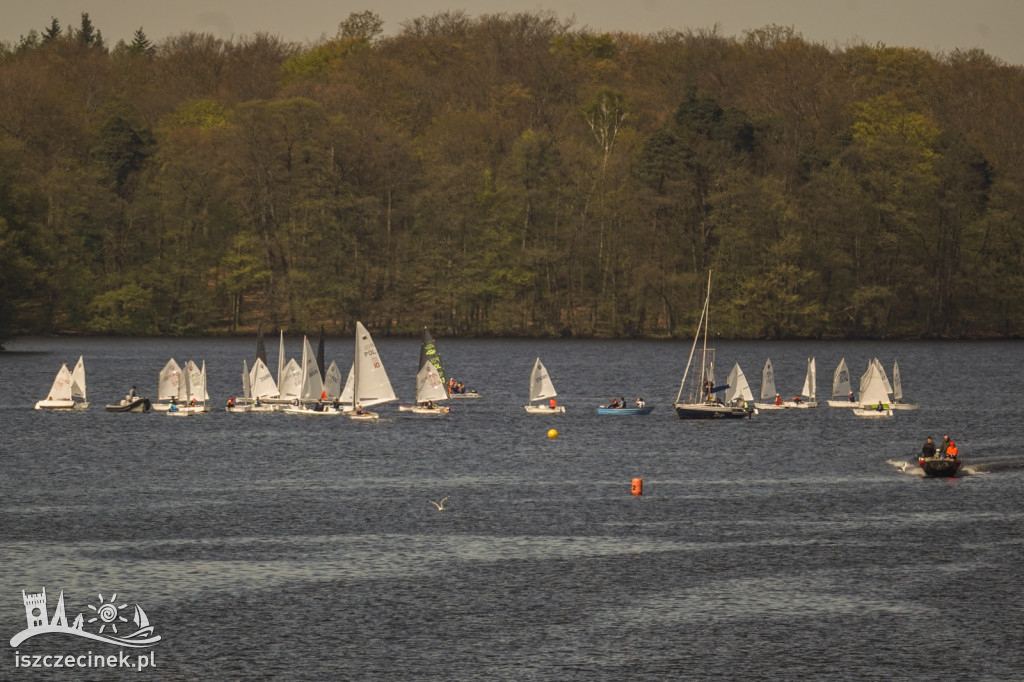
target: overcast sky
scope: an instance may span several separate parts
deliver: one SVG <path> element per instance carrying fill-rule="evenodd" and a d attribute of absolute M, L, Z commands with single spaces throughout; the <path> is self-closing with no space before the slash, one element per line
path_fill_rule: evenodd
<path fill-rule="evenodd" d="M 265 31 L 289 41 L 310 42 L 335 34 L 339 23 L 351 13 L 371 9 L 385 21 L 385 33 L 396 34 L 402 21 L 447 10 L 462 10 L 474 17 L 484 14 L 550 10 L 564 19 L 575 19 L 576 25 L 602 32 L 654 33 L 663 29 L 706 29 L 718 24 L 723 36 L 740 36 L 744 30 L 771 24 L 791 26 L 807 40 L 840 47 L 853 43 L 916 47 L 935 52 L 978 47 L 1007 62 L 1024 65 L 1024 0 L 630 0 L 624 1 L 594 0 L 485 0 L 453 5 L 449 0 L 378 0 L 371 2 L 328 0 L 0 0 L 0 41 L 14 42 L 32 29 L 43 30 L 55 16 L 64 26 L 79 24 L 81 12 L 88 12 L 94 26 L 101 31 L 108 45 L 127 39 L 141 26 L 152 42 L 186 31 L 208 32 L 225 39 Z"/>

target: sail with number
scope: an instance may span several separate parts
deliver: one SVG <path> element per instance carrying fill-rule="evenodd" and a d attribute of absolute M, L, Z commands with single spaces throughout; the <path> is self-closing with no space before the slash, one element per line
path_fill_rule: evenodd
<path fill-rule="evenodd" d="M 160 371 L 158 379 L 158 400 L 163 400 L 178 399 L 180 396 L 182 380 L 182 371 L 180 367 L 172 357 Z"/>
<path fill-rule="evenodd" d="M 363 324 L 357 320 L 356 325 L 356 339 L 353 378 L 352 382 L 355 405 L 365 407 L 397 400 L 392 386 L 372 338 Z"/>
<path fill-rule="evenodd" d="M 449 399 L 449 397 L 443 381 L 439 374 L 436 366 L 428 359 L 423 362 L 423 364 L 417 375 L 416 392 L 416 403 L 424 403 L 428 401 L 436 402 Z"/>
<path fill-rule="evenodd" d="M 557 393 L 545 367 L 538 357 L 536 360 L 530 376 L 530 383 L 529 398 L 530 402 L 556 397 Z"/>
<path fill-rule="evenodd" d="M 265 398 L 278 397 L 279 393 L 277 385 L 269 368 L 261 358 L 257 358 L 253 366 L 249 372 L 249 378 L 251 389 L 251 397 L 263 399 Z"/>
<path fill-rule="evenodd" d="M 842 358 L 834 373 L 833 380 L 832 397 L 836 399 L 846 399 L 852 391 L 849 371 L 844 357 Z"/>

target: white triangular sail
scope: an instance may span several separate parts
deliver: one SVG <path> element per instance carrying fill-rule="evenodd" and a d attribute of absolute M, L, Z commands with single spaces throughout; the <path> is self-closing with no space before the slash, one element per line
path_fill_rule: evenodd
<path fill-rule="evenodd" d="M 57 374 L 48 394 L 47 400 L 72 400 L 72 373 L 67 367 L 66 363 L 62 363 L 61 367 Z"/>
<path fill-rule="evenodd" d="M 334 399 L 340 397 L 342 388 L 341 377 L 341 372 L 336 362 L 332 361 L 326 372 L 324 380 L 324 391 L 328 398 Z"/>
<path fill-rule="evenodd" d="M 842 358 L 835 371 L 833 377 L 832 398 L 847 398 L 851 392 L 850 374 L 844 357 Z"/>
<path fill-rule="evenodd" d="M 302 371 L 298 364 L 294 359 L 290 359 L 284 367 L 282 377 L 279 386 L 280 399 L 293 400 L 299 398 L 302 381 Z"/>
<path fill-rule="evenodd" d="M 774 399 L 777 393 L 775 383 L 774 371 L 770 359 L 767 359 L 762 372 L 762 378 L 760 390 L 760 397 L 762 401 L 766 401 Z"/>
<path fill-rule="evenodd" d="M 182 371 L 180 367 L 172 357 L 160 371 L 158 379 L 158 400 L 170 400 L 172 397 L 176 399 L 180 397 L 182 378 Z"/>
<path fill-rule="evenodd" d="M 530 402 L 556 397 L 557 393 L 545 367 L 538 357 L 531 372 L 530 381 L 529 398 Z"/>
<path fill-rule="evenodd" d="M 894 400 L 898 402 L 902 401 L 903 393 L 900 374 L 898 364 L 898 362 L 894 361 L 892 381 L 893 395 Z"/>
<path fill-rule="evenodd" d="M 417 375 L 416 394 L 416 403 L 424 403 L 431 400 L 435 402 L 448 399 L 449 396 L 442 380 L 436 366 L 427 358 L 424 362 L 422 367 Z"/>
<path fill-rule="evenodd" d="M 815 358 L 808 358 L 807 365 L 807 369 L 803 386 L 801 390 L 801 395 L 807 397 L 809 402 L 814 402 L 816 399 L 816 367 Z"/>
<path fill-rule="evenodd" d="M 206 390 L 205 361 L 204 361 L 201 369 L 193 360 L 187 361 L 185 370 L 187 381 L 185 394 L 180 397 L 189 402 L 194 399 L 198 402 L 204 402 L 210 399 Z"/>
<path fill-rule="evenodd" d="M 308 337 L 304 337 L 304 342 L 302 368 L 302 385 L 300 393 L 300 401 L 318 401 L 324 392 L 324 388 L 322 379 L 317 362 L 317 356 L 313 351 L 308 339 Z"/>
<path fill-rule="evenodd" d="M 71 374 L 72 383 L 71 384 L 71 396 L 80 398 L 87 401 L 86 388 L 86 378 L 83 357 L 80 356 Z"/>
<path fill-rule="evenodd" d="M 356 405 L 365 407 L 397 400 L 396 396 L 371 336 L 363 324 L 357 320 L 353 384 L 353 393 Z"/>
<path fill-rule="evenodd" d="M 859 394 L 859 402 L 862 407 L 873 407 L 879 404 L 887 405 L 890 401 L 886 387 L 887 382 L 883 377 L 876 362 L 870 362 L 867 370 L 861 379 Z"/>
<path fill-rule="evenodd" d="M 738 398 L 746 402 L 753 402 L 754 398 L 748 381 L 738 363 L 736 363 L 727 378 L 727 383 L 728 387 L 725 394 L 725 399 L 727 403 L 734 403 Z"/>
<path fill-rule="evenodd" d="M 872 361 L 876 366 L 879 374 L 883 382 L 887 394 L 892 394 L 893 390 L 892 386 L 889 381 L 885 371 L 877 357 L 872 359 Z"/>
<path fill-rule="evenodd" d="M 277 385 L 269 369 L 262 359 L 257 358 L 252 368 L 249 372 L 249 378 L 252 398 L 261 398 L 278 397 L 279 393 Z"/>

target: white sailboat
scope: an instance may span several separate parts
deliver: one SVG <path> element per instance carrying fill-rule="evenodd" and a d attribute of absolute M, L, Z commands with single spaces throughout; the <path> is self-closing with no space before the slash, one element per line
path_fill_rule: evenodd
<path fill-rule="evenodd" d="M 172 402 L 177 403 L 183 388 L 182 369 L 172 357 L 159 372 L 158 381 L 157 402 L 152 404 L 152 410 L 157 411 L 168 411 Z"/>
<path fill-rule="evenodd" d="M 324 381 L 324 393 L 327 399 L 332 400 L 339 400 L 342 389 L 342 377 L 341 372 L 336 362 L 332 361 L 325 374 Z"/>
<path fill-rule="evenodd" d="M 289 414 L 312 415 L 339 415 L 339 411 L 322 402 L 325 392 L 323 383 L 318 364 L 317 357 L 314 353 L 307 337 L 304 337 L 303 346 L 302 364 L 300 370 L 300 386 L 297 399 L 298 404 L 284 408 L 284 412 Z"/>
<path fill-rule="evenodd" d="M 829 407 L 852 408 L 857 407 L 857 403 L 853 398 L 849 371 L 844 357 L 842 358 L 834 371 L 833 380 L 832 397 L 827 402 Z"/>
<path fill-rule="evenodd" d="M 725 404 L 743 407 L 753 406 L 754 402 L 754 397 L 748 381 L 743 371 L 737 363 L 736 363 L 727 378 L 727 388 L 725 392 Z"/>
<path fill-rule="evenodd" d="M 278 398 L 279 392 L 270 370 L 261 358 L 257 358 L 252 368 L 249 372 L 250 393 L 251 403 L 250 411 L 259 412 L 271 412 L 276 410 L 275 406 L 269 402 Z"/>
<path fill-rule="evenodd" d="M 46 399 L 37 401 L 33 407 L 37 410 L 78 410 L 87 409 L 89 405 L 86 390 L 86 379 L 83 356 L 80 356 L 73 371 L 69 371 L 65 363 L 61 367 L 57 374 Z M 82 398 L 76 401 L 75 398 Z"/>
<path fill-rule="evenodd" d="M 706 297 L 697 329 L 674 406 L 679 419 L 709 419 L 750 417 L 755 411 L 753 406 L 741 406 L 726 404 L 717 399 L 716 394 L 728 387 L 716 387 L 714 380 L 714 349 L 709 349 L 706 345 L 711 285 L 711 275 L 709 271 Z M 689 395 L 683 401 L 683 395 L 687 388 L 687 382 L 694 358 L 697 342 L 703 339 L 699 373 L 695 371 L 689 389 Z"/>
<path fill-rule="evenodd" d="M 442 383 L 447 385 L 451 392 L 448 396 L 453 399 L 471 399 L 482 398 L 481 394 L 474 389 L 466 389 L 461 382 L 457 382 L 453 379 L 449 380 L 445 370 L 443 362 L 435 341 L 426 327 L 424 327 L 421 342 L 419 364 L 421 368 L 425 361 L 430 361 L 435 367 Z"/>
<path fill-rule="evenodd" d="M 894 361 L 892 382 L 893 394 L 893 402 L 891 406 L 893 410 L 915 410 L 919 408 L 918 403 L 903 402 L 903 392 L 899 367 L 898 362 Z"/>
<path fill-rule="evenodd" d="M 880 417 L 891 417 L 893 413 L 890 407 L 890 403 L 888 387 L 888 381 L 881 370 L 877 359 L 872 359 L 867 370 L 861 378 L 859 402 L 858 407 L 854 408 L 854 415 L 871 418 Z"/>
<path fill-rule="evenodd" d="M 782 410 L 786 407 L 783 403 L 779 394 L 776 389 L 773 366 L 769 357 L 766 362 L 762 371 L 762 378 L 760 390 L 760 401 L 755 403 L 755 407 L 760 410 Z"/>
<path fill-rule="evenodd" d="M 366 407 L 398 400 L 396 396 L 371 336 L 362 323 L 356 321 L 355 358 L 351 372 L 352 402 L 353 409 L 348 413 L 352 419 L 360 420 L 377 419 L 379 414 L 365 410 Z"/>
<path fill-rule="evenodd" d="M 545 367 L 538 357 L 531 372 L 529 394 L 530 403 L 524 407 L 529 414 L 558 414 L 566 412 L 564 406 L 558 405 L 554 399 L 557 395 L 556 391 Z M 532 404 L 541 400 L 549 400 L 549 404 Z"/>
<path fill-rule="evenodd" d="M 231 413 L 244 413 L 249 412 L 252 402 L 251 377 L 247 363 L 243 358 L 243 367 L 241 376 L 243 391 L 243 398 L 241 402 L 236 401 L 234 397 L 230 398 L 225 410 Z"/>
<path fill-rule="evenodd" d="M 801 390 L 800 400 L 788 401 L 784 403 L 787 408 L 796 408 L 800 409 L 811 408 L 815 408 L 819 405 L 816 399 L 816 365 L 815 358 L 812 357 L 807 359 L 807 369 L 805 375 L 805 380 Z"/>
<path fill-rule="evenodd" d="M 447 391 L 435 364 L 426 359 L 416 377 L 416 396 L 414 405 L 400 405 L 398 410 L 416 414 L 435 415 L 443 415 L 450 413 L 450 407 L 437 405 L 437 402 L 449 399 L 449 395 Z"/>

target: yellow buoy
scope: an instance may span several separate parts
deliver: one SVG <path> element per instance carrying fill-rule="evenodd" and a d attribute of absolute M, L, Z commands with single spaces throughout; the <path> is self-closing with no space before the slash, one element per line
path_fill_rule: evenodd
<path fill-rule="evenodd" d="M 548 430 L 547 434 L 550 439 L 554 439 L 558 437 L 558 431 L 553 428 Z"/>

